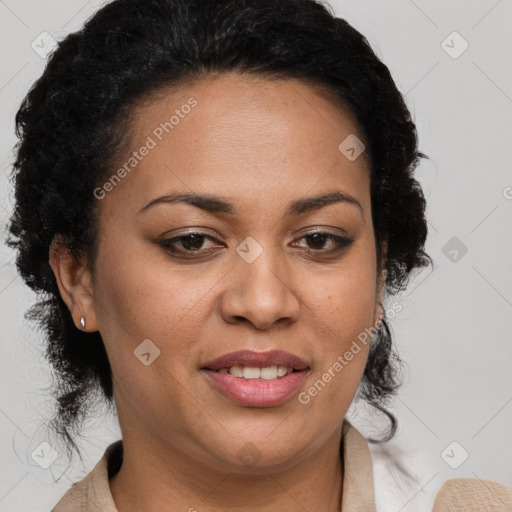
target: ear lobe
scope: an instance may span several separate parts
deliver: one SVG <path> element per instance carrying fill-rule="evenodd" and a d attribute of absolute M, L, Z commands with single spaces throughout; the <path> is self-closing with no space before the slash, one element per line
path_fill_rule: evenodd
<path fill-rule="evenodd" d="M 55 236 L 50 246 L 49 257 L 49 262 L 55 276 L 61 297 L 66 304 L 78 329 L 83 330 L 81 326 L 81 318 L 84 317 L 86 326 L 85 330 L 88 332 L 93 332 L 98 330 L 97 322 L 95 312 L 92 281 L 92 276 L 90 271 L 87 267 L 87 262 L 84 258 L 79 260 L 71 254 L 67 245 L 60 235 Z"/>

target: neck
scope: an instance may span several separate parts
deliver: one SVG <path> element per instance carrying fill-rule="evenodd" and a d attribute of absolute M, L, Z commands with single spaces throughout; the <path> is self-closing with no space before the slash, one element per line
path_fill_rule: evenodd
<path fill-rule="evenodd" d="M 296 465 L 277 471 L 266 468 L 251 474 L 217 468 L 192 458 L 177 448 L 150 435 L 138 436 L 123 433 L 123 462 L 119 471 L 109 480 L 110 487 L 118 512 L 130 512 L 143 509 L 147 512 L 168 512 L 179 510 L 194 512 L 218 512 L 233 508 L 240 512 L 265 512 L 277 510 L 285 510 L 291 512 L 309 510 L 320 510 L 328 512 L 339 512 L 341 508 L 343 469 L 340 453 L 341 425 L 316 452 Z"/>

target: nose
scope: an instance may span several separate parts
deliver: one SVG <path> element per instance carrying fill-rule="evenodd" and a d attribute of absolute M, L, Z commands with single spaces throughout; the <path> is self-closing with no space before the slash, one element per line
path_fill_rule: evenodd
<path fill-rule="evenodd" d="M 297 321 L 300 309 L 300 301 L 289 265 L 283 256 L 269 250 L 265 249 L 254 262 L 248 263 L 236 255 L 237 260 L 232 269 L 227 275 L 227 286 L 222 296 L 221 303 L 221 313 L 224 320 L 229 323 L 249 322 L 257 329 L 262 330 L 270 328 L 275 323 L 292 323 Z"/>

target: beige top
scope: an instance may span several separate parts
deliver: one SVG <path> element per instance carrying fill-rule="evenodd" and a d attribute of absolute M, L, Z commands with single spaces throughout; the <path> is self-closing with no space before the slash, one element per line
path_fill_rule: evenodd
<path fill-rule="evenodd" d="M 345 419 L 342 431 L 343 461 L 344 468 L 341 512 L 377 512 L 375 506 L 373 473 L 371 456 L 365 437 Z M 64 495 L 51 512 L 119 512 L 116 507 L 109 486 L 109 477 L 114 475 L 121 467 L 123 448 L 121 439 L 107 446 L 103 456 L 92 470 L 80 481 L 74 484 Z M 492 481 L 464 478 L 447 480 L 437 495 L 432 512 L 512 512 L 512 489 Z"/>

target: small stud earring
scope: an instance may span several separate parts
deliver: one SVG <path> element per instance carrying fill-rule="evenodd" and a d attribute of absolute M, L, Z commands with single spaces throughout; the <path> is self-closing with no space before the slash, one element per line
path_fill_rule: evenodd
<path fill-rule="evenodd" d="M 86 326 L 85 319 L 82 315 L 80 319 L 81 330 L 85 330 L 85 324 Z"/>

